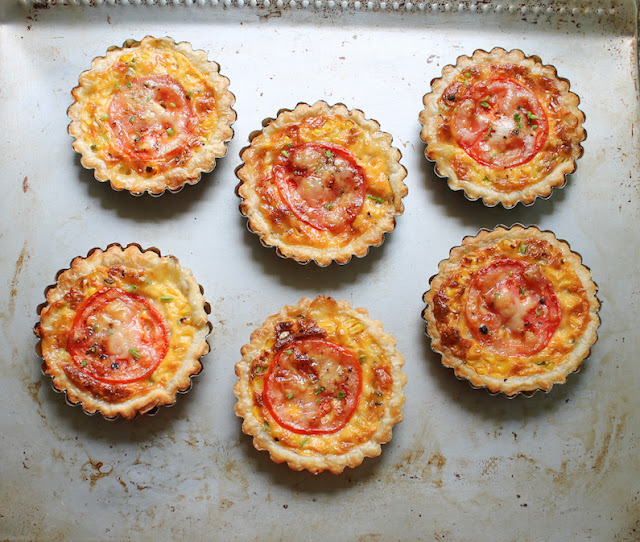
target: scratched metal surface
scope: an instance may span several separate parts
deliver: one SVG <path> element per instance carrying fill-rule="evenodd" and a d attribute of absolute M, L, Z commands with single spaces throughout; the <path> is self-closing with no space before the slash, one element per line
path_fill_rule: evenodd
<path fill-rule="evenodd" d="M 640 540 L 640 420 L 638 314 L 639 129 L 636 9 L 632 1 L 508 4 L 469 2 L 420 6 L 312 3 L 283 8 L 190 2 L 191 6 L 134 6 L 76 1 L 72 7 L 0 3 L 0 167 L 1 187 L 0 274 L 6 287 L 0 292 L 0 539 L 77 540 L 237 539 L 242 540 L 550 540 Z M 32 330 L 45 288 L 72 258 L 113 242 L 156 246 L 192 269 L 212 307 L 211 351 L 191 392 L 150 418 L 110 422 L 68 406 L 40 371 Z M 324 292 L 366 308 L 395 336 L 406 359 L 405 417 L 381 456 L 339 476 L 295 473 L 254 450 L 233 412 L 234 364 L 251 331 L 285 304 Z M 471 388 L 442 366 L 424 336 L 421 296 L 438 264 L 463 237 L 485 227 L 517 222 L 539 225 L 568 240 L 594 272 L 603 306 L 599 341 L 581 371 L 548 394 L 510 400 Z M 247 230 L 237 208 L 234 171 L 249 133 L 280 108 L 319 99 L 360 108 L 393 136 L 408 171 L 406 211 L 383 246 L 344 266 L 302 266 L 279 258 Z M 149 34 L 187 40 L 220 64 L 237 98 L 238 119 L 228 154 L 198 185 L 156 199 L 114 192 L 81 167 L 66 131 L 70 93 L 82 71 L 111 45 Z M 520 48 L 555 66 L 581 97 L 588 135 L 577 171 L 563 189 L 527 208 L 490 209 L 449 190 L 424 158 L 417 117 L 430 81 L 459 55 L 493 47 Z"/>

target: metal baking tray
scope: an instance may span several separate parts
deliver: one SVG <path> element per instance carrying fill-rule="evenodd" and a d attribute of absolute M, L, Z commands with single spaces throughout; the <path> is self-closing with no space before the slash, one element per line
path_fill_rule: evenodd
<path fill-rule="evenodd" d="M 303 0 L 62 0 L 34 3 L 6 0 L 0 4 L 1 275 L 8 286 L 1 291 L 0 538 L 36 540 L 385 540 L 623 541 L 640 539 L 640 392 L 639 335 L 632 325 L 639 311 L 638 244 L 640 147 L 637 6 L 632 0 L 507 2 L 479 1 L 444 2 Z M 211 351 L 190 392 L 153 416 L 110 422 L 67 405 L 42 374 L 32 331 L 44 289 L 74 257 L 113 242 L 157 247 L 192 269 L 212 307 Z M 322 292 L 365 308 L 394 335 L 406 360 L 405 417 L 380 456 L 338 476 L 294 472 L 254 450 L 233 411 L 234 365 L 252 330 L 282 306 Z M 511 400 L 474 389 L 441 366 L 424 333 L 422 295 L 439 263 L 462 238 L 481 229 L 518 222 L 537 225 L 566 239 L 592 269 L 602 303 L 599 340 L 581 371 L 547 394 Z M 299 265 L 262 246 L 239 213 L 234 172 L 249 134 L 279 110 L 319 99 L 358 108 L 392 134 L 408 171 L 405 211 L 383 245 L 343 266 Z M 238 118 L 226 157 L 195 186 L 156 198 L 117 193 L 83 169 L 67 135 L 69 95 L 81 72 L 110 46 L 147 35 L 170 36 L 206 51 L 230 80 Z M 417 118 L 431 80 L 460 55 L 494 47 L 519 48 L 554 66 L 580 96 L 588 134 L 576 173 L 547 200 L 509 210 L 486 207 L 450 190 L 426 161 Z"/>

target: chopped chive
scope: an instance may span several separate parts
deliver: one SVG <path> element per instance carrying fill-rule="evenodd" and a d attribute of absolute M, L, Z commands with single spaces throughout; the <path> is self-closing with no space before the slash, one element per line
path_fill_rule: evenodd
<path fill-rule="evenodd" d="M 495 292 L 494 295 L 494 299 L 498 299 L 499 295 L 499 292 Z"/>
<path fill-rule="evenodd" d="M 327 159 L 332 158 L 333 154 L 329 150 L 325 150 L 324 153 L 324 155 Z"/>
<path fill-rule="evenodd" d="M 131 354 L 134 359 L 134 360 L 138 360 L 140 357 L 140 356 L 139 352 L 135 349 L 129 349 L 129 353 Z"/>
<path fill-rule="evenodd" d="M 322 164 L 319 164 L 317 168 L 314 171 L 315 174 L 317 172 L 322 168 Z"/>
<path fill-rule="evenodd" d="M 166 130 L 168 135 L 171 136 L 174 134 L 174 131 L 172 127 L 170 127 Z"/>
<path fill-rule="evenodd" d="M 148 102 L 153 98 L 149 96 L 149 97 L 146 98 L 146 102 Z"/>
<path fill-rule="evenodd" d="M 100 120 L 106 120 L 108 119 L 108 115 L 106 114 L 104 114 L 100 116 Z"/>
<path fill-rule="evenodd" d="M 309 439 L 309 437 L 305 437 L 300 443 L 300 446 L 303 447 L 308 443 Z"/>
<path fill-rule="evenodd" d="M 132 123 L 135 121 L 136 117 L 136 115 L 132 115 L 129 119 L 129 122 Z"/>
<path fill-rule="evenodd" d="M 362 354 L 358 357 L 358 358 L 361 363 L 364 363 L 366 361 L 367 357 L 366 355 Z"/>
<path fill-rule="evenodd" d="M 92 328 L 94 333 L 98 331 L 98 327 L 95 323 Z"/>
<path fill-rule="evenodd" d="M 520 288 L 520 293 L 523 297 L 525 295 L 525 291 L 523 287 L 521 285 Z"/>
<path fill-rule="evenodd" d="M 514 115 L 514 119 L 516 122 L 516 129 L 518 130 L 522 129 L 521 116 L 519 112 L 516 112 Z"/>
<path fill-rule="evenodd" d="M 289 154 L 286 150 L 282 150 L 281 153 L 285 158 L 289 158 L 290 155 Z"/>
<path fill-rule="evenodd" d="M 537 307 L 535 312 L 536 316 L 540 316 L 542 312 L 539 307 Z"/>
<path fill-rule="evenodd" d="M 132 83 L 130 81 L 127 83 L 127 87 L 131 88 L 132 87 Z"/>
<path fill-rule="evenodd" d="M 334 204 L 335 203 L 332 202 L 328 203 L 324 205 L 325 209 L 330 210 L 331 210 Z"/>
<path fill-rule="evenodd" d="M 518 250 L 519 253 L 523 255 L 527 253 L 527 245 L 523 244 L 520 244 Z"/>
<path fill-rule="evenodd" d="M 384 201 L 382 198 L 368 194 L 367 197 L 372 200 L 380 204 L 384 202 Z"/>
<path fill-rule="evenodd" d="M 87 360 L 83 360 L 80 365 L 82 366 L 80 367 L 86 367 L 88 363 L 88 361 Z"/>
<path fill-rule="evenodd" d="M 176 104 L 172 102 L 169 103 L 170 107 L 175 108 L 176 106 Z"/>
<path fill-rule="evenodd" d="M 488 183 L 491 182 L 491 180 L 486 174 L 483 179 L 483 183 L 484 182 Z"/>
<path fill-rule="evenodd" d="M 292 399 L 294 395 L 292 394 L 294 393 L 288 393 L 286 396 L 287 399 L 290 400 Z"/>
<path fill-rule="evenodd" d="M 315 395 L 317 395 L 324 391 L 326 389 L 323 387 L 319 387 L 319 388 L 315 390 Z"/>
<path fill-rule="evenodd" d="M 256 366 L 254 370 L 256 374 L 258 374 L 262 373 L 263 369 L 263 367 L 261 366 Z"/>
<path fill-rule="evenodd" d="M 265 432 L 266 431 L 270 431 L 270 424 L 265 420 L 263 425 L 264 425 Z"/>
<path fill-rule="evenodd" d="M 159 297 L 162 302 L 168 302 L 173 301 L 173 298 L 168 296 Z"/>
<path fill-rule="evenodd" d="M 286 355 L 290 355 L 292 354 L 292 350 L 290 349 L 286 350 L 285 353 Z"/>
<path fill-rule="evenodd" d="M 122 90 L 121 89 L 120 85 L 116 82 L 115 81 L 115 85 L 118 90 Z"/>
<path fill-rule="evenodd" d="M 134 285 L 130 285 L 128 289 L 130 292 L 134 291 L 138 289 L 138 286 Z"/>
<path fill-rule="evenodd" d="M 112 335 L 114 334 L 114 330 L 112 329 L 111 328 L 108 332 L 108 335 Z"/>
<path fill-rule="evenodd" d="M 488 102 L 484 101 L 482 101 L 481 103 L 480 101 L 480 105 L 484 108 L 488 108 L 487 109 L 490 107 Z"/>
<path fill-rule="evenodd" d="M 529 120 L 538 120 L 539 118 L 540 117 L 536 115 L 529 111 L 526 111 L 527 116 Z"/>
<path fill-rule="evenodd" d="M 345 394 L 344 391 L 340 391 L 338 395 L 338 399 L 341 400 L 342 400 L 345 398 Z"/>

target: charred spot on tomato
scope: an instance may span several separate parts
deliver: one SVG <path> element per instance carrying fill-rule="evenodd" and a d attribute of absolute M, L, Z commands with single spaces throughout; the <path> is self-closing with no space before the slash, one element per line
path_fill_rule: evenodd
<path fill-rule="evenodd" d="M 482 334 L 486 335 L 490 332 L 489 331 L 486 325 L 482 324 L 479 329 Z"/>
<path fill-rule="evenodd" d="M 545 296 L 541 296 L 539 301 L 541 305 L 542 304 L 546 304 L 546 300 Z"/>

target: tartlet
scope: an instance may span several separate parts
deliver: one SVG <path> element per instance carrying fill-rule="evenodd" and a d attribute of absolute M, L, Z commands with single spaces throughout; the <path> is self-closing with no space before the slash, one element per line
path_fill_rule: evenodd
<path fill-rule="evenodd" d="M 148 191 L 151 195 L 160 195 L 166 190 L 177 192 L 186 184 L 195 184 L 200 180 L 202 172 L 210 172 L 215 166 L 215 161 L 226 153 L 226 144 L 233 136 L 232 124 L 237 117 L 233 108 L 236 99 L 228 89 L 229 80 L 219 73 L 219 65 L 208 60 L 205 51 L 194 50 L 188 42 L 177 43 L 169 37 L 159 38 L 148 36 L 140 41 L 127 40 L 122 47 L 110 47 L 105 57 L 95 58 L 90 69 L 81 74 L 78 86 L 72 90 L 73 103 L 67 111 L 71 120 L 68 131 L 75 139 L 72 147 L 81 155 L 81 163 L 87 169 L 93 168 L 96 179 L 109 182 L 115 190 L 127 190 L 136 196 Z"/>
<path fill-rule="evenodd" d="M 343 104 L 330 106 L 323 100 L 311 105 L 300 103 L 292 110 L 281 110 L 275 119 L 265 119 L 262 130 L 250 134 L 250 145 L 241 151 L 242 164 L 235 170 L 240 182 L 235 191 L 242 200 L 239 211 L 248 218 L 248 228 L 258 235 L 264 246 L 275 246 L 279 255 L 304 263 L 314 261 L 322 267 L 333 262 L 346 263 L 354 256 L 363 257 L 371 246 L 381 245 L 385 233 L 395 229 L 395 217 L 404 212 L 402 198 L 409 192 L 403 181 L 407 172 L 400 163 L 401 152 L 392 146 L 392 136 L 382 131 L 377 121 L 366 119 L 361 110 L 350 110 Z"/>
<path fill-rule="evenodd" d="M 106 250 L 94 249 L 85 257 L 75 257 L 69 268 L 59 272 L 55 284 L 46 289 L 46 302 L 37 309 L 40 319 L 33 330 L 40 339 L 38 351 L 43 359 L 42 372 L 52 378 L 53 388 L 66 394 L 67 401 L 73 405 L 79 404 L 88 415 L 99 412 L 106 418 L 122 417 L 130 419 L 176 401 L 176 393 L 187 391 L 191 385 L 191 378 L 202 370 L 201 358 L 210 350 L 206 338 L 211 329 L 207 316 L 210 308 L 190 270 L 183 267 L 174 256 L 162 256 L 157 249 L 142 250 L 134 244 L 125 247 L 113 243 Z"/>
<path fill-rule="evenodd" d="M 473 200 L 481 198 L 486 205 L 493 206 L 499 203 L 508 209 L 520 202 L 528 206 L 538 197 L 549 197 L 553 189 L 565 185 L 566 175 L 575 172 L 576 161 L 583 153 L 581 142 L 587 137 L 583 125 L 586 116 L 578 109 L 579 97 L 571 91 L 569 81 L 558 76 L 555 67 L 543 64 L 538 56 L 527 56 L 520 50 L 506 51 L 500 47 L 489 52 L 478 50 L 470 57 L 460 56 L 455 64 L 444 67 L 441 77 L 431 81 L 431 92 L 423 96 L 424 108 L 418 117 L 422 127 L 421 138 L 427 145 L 425 153 L 428 159 L 435 162 L 436 173 L 446 179 L 452 190 L 463 190 L 467 198 Z"/>
<path fill-rule="evenodd" d="M 460 246 L 453 248 L 448 259 L 440 262 L 438 271 L 423 298 L 427 305 L 423 313 L 433 350 L 442 355 L 442 364 L 453 369 L 457 377 L 466 379 L 475 387 L 485 387 L 491 392 L 513 396 L 519 393 L 531 394 L 538 390 L 549 391 L 554 384 L 564 383 L 568 375 L 578 369 L 596 341 L 599 324 L 597 290 L 590 271 L 565 241 L 558 240 L 552 232 L 516 225 L 511 228 L 499 227 L 492 231 L 484 230 L 474 237 L 466 237 Z"/>
<path fill-rule="evenodd" d="M 237 399 L 235 413 L 243 418 L 242 429 L 245 434 L 252 436 L 255 449 L 268 451 L 272 460 L 277 463 L 285 462 L 294 470 L 307 470 L 315 474 L 327 470 L 337 474 L 347 467 L 357 467 L 367 457 L 375 457 L 381 453 L 381 445 L 391 440 L 393 426 L 402 420 L 402 408 L 405 398 L 402 389 L 407 380 L 402 370 L 404 358 L 396 349 L 396 339 L 384 332 L 381 322 L 370 319 L 365 308 L 352 309 L 346 301 L 337 301 L 324 295 L 314 299 L 302 298 L 296 306 L 286 306 L 277 314 L 270 316 L 261 327 L 252 333 L 250 343 L 242 347 L 242 360 L 234 367 L 239 380 L 233 389 Z"/>

